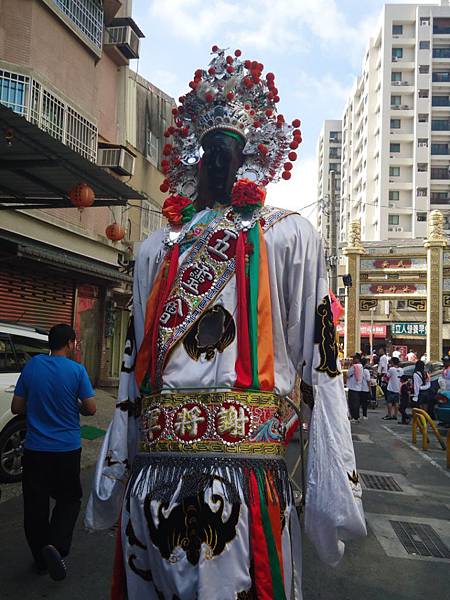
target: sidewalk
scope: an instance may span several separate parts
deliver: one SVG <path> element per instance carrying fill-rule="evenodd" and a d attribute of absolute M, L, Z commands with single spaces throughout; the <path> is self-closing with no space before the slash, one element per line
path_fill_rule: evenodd
<path fill-rule="evenodd" d="M 369 411 L 369 421 L 352 426 L 360 478 L 365 489 L 363 498 L 368 524 L 368 537 L 348 544 L 341 565 L 334 569 L 320 563 L 314 550 L 305 538 L 303 545 L 303 584 L 304 600 L 415 600 L 446 598 L 449 589 L 450 543 L 450 471 L 442 467 L 440 462 L 445 452 L 432 449 L 428 454 L 412 449 L 409 444 L 412 427 L 381 420 L 383 410 Z M 31 563 L 22 528 L 22 503 L 20 498 L 12 498 L 0 506 L 0 598 L 7 600 L 42 600 L 108 600 L 114 547 L 114 532 L 87 533 L 80 518 L 76 527 L 67 580 L 59 584 L 33 574 L 30 569 Z M 100 410 L 92 424 L 100 428 L 106 428 L 115 399 L 103 391 L 98 397 Z M 83 441 L 86 465 L 93 463 L 94 451 L 101 443 L 101 439 Z M 88 497 L 93 474 L 92 465 L 83 471 L 84 504 Z M 291 464 L 298 447 L 292 443 L 288 459 Z M 395 491 L 372 490 L 368 487 L 384 485 Z M 400 541 L 395 531 L 398 531 L 410 553 Z M 214 600 L 214 589 L 209 600 Z M 440 553 L 441 557 L 429 556 Z"/>
<path fill-rule="evenodd" d="M 114 410 L 116 401 L 115 390 L 96 388 L 97 413 L 92 417 L 81 417 L 80 421 L 82 427 L 90 429 L 82 430 L 82 436 L 89 435 L 95 439 L 87 439 L 87 437 L 82 437 L 82 448 L 81 468 L 84 470 L 95 465 L 98 453 L 101 447 L 104 435 L 112 417 Z M 0 504 L 5 502 L 11 498 L 21 496 L 22 491 L 20 482 L 17 484 L 1 484 L 2 493 L 0 501 Z"/>
<path fill-rule="evenodd" d="M 369 420 L 352 426 L 357 465 L 363 488 L 363 500 L 368 526 L 368 538 L 348 543 L 344 559 L 335 570 L 318 563 L 315 553 L 307 541 L 304 546 L 304 600 L 422 600 L 426 598 L 443 598 L 448 595 L 449 587 L 450 557 L 450 473 L 443 465 L 445 454 L 433 440 L 428 454 L 411 448 L 411 426 L 402 426 L 392 421 L 383 421 L 384 409 L 369 412 Z M 437 558 L 418 554 L 439 554 L 439 549 L 447 558 Z M 397 491 L 380 491 L 369 487 L 389 487 Z M 396 531 L 404 540 L 408 550 L 401 543 Z"/>

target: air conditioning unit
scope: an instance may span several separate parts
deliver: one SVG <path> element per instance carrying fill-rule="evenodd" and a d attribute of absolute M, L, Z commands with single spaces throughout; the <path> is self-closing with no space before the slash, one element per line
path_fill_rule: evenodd
<path fill-rule="evenodd" d="M 398 61 L 398 57 L 394 56 L 392 58 L 392 62 L 396 62 Z"/>
<path fill-rule="evenodd" d="M 395 226 L 397 227 L 394 227 L 394 231 L 399 232 L 403 232 L 403 227 L 399 226 Z"/>
<path fill-rule="evenodd" d="M 389 202 L 389 208 L 395 208 L 395 203 L 391 202 Z"/>
<path fill-rule="evenodd" d="M 127 176 L 125 175 L 132 176 L 134 173 L 134 168 L 135 156 L 127 149 L 121 146 L 109 146 L 107 147 L 99 148 L 98 153 L 98 159 L 97 161 L 99 166 L 109 168 L 120 175 Z"/>
<path fill-rule="evenodd" d="M 396 80 L 391 82 L 393 84 L 391 85 L 398 86 L 402 84 L 402 82 L 400 81 Z"/>
<path fill-rule="evenodd" d="M 139 58 L 139 49 L 140 41 L 138 36 L 131 26 L 127 25 L 117 26 L 107 27 L 105 31 L 104 42 L 105 46 L 111 45 L 116 46 L 127 59 L 134 59 Z"/>

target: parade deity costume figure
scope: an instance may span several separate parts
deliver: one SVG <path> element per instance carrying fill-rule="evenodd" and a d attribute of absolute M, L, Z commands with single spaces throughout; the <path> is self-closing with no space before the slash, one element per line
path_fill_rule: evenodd
<path fill-rule="evenodd" d="M 342 558 L 345 542 L 366 533 L 342 378 L 338 366 L 336 340 L 321 241 L 311 224 L 298 214 L 264 205 L 266 184 L 279 178 L 289 179 L 301 136 L 297 119 L 289 126 L 275 108 L 279 100 L 272 73 L 262 76 L 263 65 L 254 61 L 240 61 L 240 50 L 230 57 L 216 46 L 208 69 L 197 71 L 168 131 L 162 166 L 167 175 L 161 189 L 171 193 L 162 208 L 169 225 L 151 234 L 142 244 L 135 266 L 133 321 L 130 328 L 124 356 L 117 407 L 102 448 L 86 518 L 87 525 L 95 530 L 113 526 L 120 515 L 111 598 L 182 600 L 299 600 L 301 596 L 300 525 L 283 456 L 290 433 L 283 400 L 292 391 L 298 374 L 305 394 L 314 403 L 309 435 L 305 527 L 322 560 L 334 566 Z"/>

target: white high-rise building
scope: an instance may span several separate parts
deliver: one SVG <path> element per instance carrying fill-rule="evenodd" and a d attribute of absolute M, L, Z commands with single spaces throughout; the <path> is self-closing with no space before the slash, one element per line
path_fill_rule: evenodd
<path fill-rule="evenodd" d="M 332 203 L 333 190 L 331 188 L 332 183 L 330 173 L 334 171 L 334 197 L 336 217 L 336 222 L 339 216 L 340 196 L 341 176 L 342 120 L 326 120 L 323 124 L 319 138 L 317 148 L 317 165 L 318 169 L 317 184 L 317 199 L 318 203 L 317 214 L 317 228 L 324 241 L 326 251 L 329 256 L 334 255 L 332 229 L 333 225 L 332 212 L 333 208 Z"/>
<path fill-rule="evenodd" d="M 361 219 L 362 240 L 383 240 L 405 238 L 422 238 L 426 236 L 426 219 L 431 209 L 441 209 L 446 217 L 446 229 L 450 231 L 450 6 L 448 0 L 443 0 L 435 5 L 410 4 L 406 5 L 385 4 L 375 36 L 371 39 L 364 59 L 362 72 L 356 82 L 345 107 L 342 122 L 342 168 L 339 240 L 345 242 L 349 222 L 354 219 Z"/>

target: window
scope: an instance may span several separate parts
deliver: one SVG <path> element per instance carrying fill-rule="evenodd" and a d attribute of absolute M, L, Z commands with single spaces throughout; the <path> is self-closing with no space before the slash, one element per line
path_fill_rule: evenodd
<path fill-rule="evenodd" d="M 419 163 L 418 162 L 417 167 L 418 172 L 427 172 L 428 170 L 428 164 L 426 163 Z"/>
<path fill-rule="evenodd" d="M 18 372 L 15 357 L 11 343 L 8 335 L 0 333 L 0 373 L 11 373 Z"/>
<path fill-rule="evenodd" d="M 403 25 L 401 25 L 393 24 L 392 29 L 392 34 L 395 35 L 401 35 L 403 32 Z"/>
<path fill-rule="evenodd" d="M 419 98 L 429 98 L 429 90 L 427 89 L 420 89 L 419 92 Z"/>
<path fill-rule="evenodd" d="M 389 176 L 394 177 L 396 177 L 400 176 L 400 167 L 390 167 L 389 170 Z"/>
<path fill-rule="evenodd" d="M 103 22 L 103 10 L 100 4 L 97 0 L 53 0 L 53 2 L 78 28 L 97 48 L 102 48 Z"/>
<path fill-rule="evenodd" d="M 432 168 L 431 169 L 431 179 L 439 179 L 446 180 L 450 179 L 450 167 L 434 167 Z"/>
<path fill-rule="evenodd" d="M 20 370 L 32 357 L 38 354 L 48 354 L 49 352 L 47 341 L 21 336 L 12 335 L 12 338 L 16 355 L 17 362 Z"/>
<path fill-rule="evenodd" d="M 431 146 L 431 154 L 434 155 L 448 155 L 449 153 L 449 144 L 447 143 L 432 143 Z"/>
<path fill-rule="evenodd" d="M 0 70 L 0 103 L 3 104 L 15 112 L 22 115 L 25 113 L 27 106 L 27 95 L 30 83 L 30 81 L 28 77 L 6 71 Z"/>
<path fill-rule="evenodd" d="M 390 143 L 390 152 L 395 153 L 396 153 L 400 152 L 400 143 Z"/>
<path fill-rule="evenodd" d="M 402 72 L 397 72 L 393 71 L 391 74 L 391 81 L 395 82 L 399 82 L 402 81 Z"/>
<path fill-rule="evenodd" d="M 390 119 L 390 128 L 393 129 L 400 129 L 401 127 L 401 120 L 399 119 Z"/>
<path fill-rule="evenodd" d="M 416 217 L 418 222 L 426 222 L 427 220 L 427 213 L 425 212 L 418 212 Z"/>
<path fill-rule="evenodd" d="M 446 203 L 446 202 L 450 201 L 450 193 L 448 192 L 431 192 L 430 198 L 431 202 L 439 203 L 442 202 Z"/>
<path fill-rule="evenodd" d="M 450 106 L 450 96 L 446 95 L 433 95 L 432 98 L 432 106 Z"/>
<path fill-rule="evenodd" d="M 398 201 L 399 199 L 399 191 L 396 191 L 392 190 L 390 191 L 389 192 L 389 201 Z"/>
<path fill-rule="evenodd" d="M 430 47 L 430 41 L 421 40 L 419 44 L 419 49 L 429 49 Z"/>
<path fill-rule="evenodd" d="M 428 74 L 430 69 L 429 65 L 419 65 L 419 73 L 422 74 Z"/>
<path fill-rule="evenodd" d="M 393 60 L 402 58 L 403 56 L 403 48 L 397 47 L 393 47 L 392 50 L 392 58 Z"/>
<path fill-rule="evenodd" d="M 399 215 L 391 214 L 389 215 L 388 216 L 388 225 L 399 225 Z"/>
<path fill-rule="evenodd" d="M 448 47 L 434 47 L 433 50 L 433 58 L 450 58 L 450 46 L 446 46 Z"/>
<path fill-rule="evenodd" d="M 341 149 L 336 147 L 331 147 L 329 150 L 329 158 L 340 158 L 341 156 Z"/>
<path fill-rule="evenodd" d="M 434 71 L 432 75 L 432 81 L 435 82 L 447 83 L 450 82 L 450 71 Z"/>
<path fill-rule="evenodd" d="M 418 147 L 428 147 L 428 139 L 426 138 L 418 138 Z"/>
<path fill-rule="evenodd" d="M 435 131 L 446 131 L 450 130 L 450 119 L 432 119 L 431 124 L 431 129 Z"/>
<path fill-rule="evenodd" d="M 434 18 L 433 25 L 433 33 L 446 34 L 450 34 L 450 18 Z"/>
<path fill-rule="evenodd" d="M 146 157 L 154 166 L 158 166 L 159 156 L 159 139 L 152 132 L 149 127 L 147 127 L 146 138 Z"/>
<path fill-rule="evenodd" d="M 419 114 L 418 117 L 418 122 L 421 123 L 428 123 L 428 114 Z"/>
<path fill-rule="evenodd" d="M 426 197 L 428 192 L 427 188 L 425 187 L 419 187 L 418 189 L 417 187 L 416 193 L 417 197 Z"/>
<path fill-rule="evenodd" d="M 399 95 L 391 95 L 391 106 L 400 106 L 401 104 L 401 96 Z"/>

